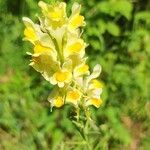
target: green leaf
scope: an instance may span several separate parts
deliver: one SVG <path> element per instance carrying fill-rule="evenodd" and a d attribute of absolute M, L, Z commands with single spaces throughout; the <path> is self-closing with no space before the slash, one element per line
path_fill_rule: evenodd
<path fill-rule="evenodd" d="M 106 24 L 103 20 L 99 20 L 98 23 L 98 29 L 100 34 L 103 34 L 106 30 Z"/>
<path fill-rule="evenodd" d="M 116 1 L 114 5 L 113 3 L 112 9 L 116 12 L 119 12 L 121 14 L 129 20 L 131 17 L 131 15 L 133 7 L 131 2 L 124 0 L 120 0 L 122 1 Z"/>
<path fill-rule="evenodd" d="M 119 26 L 112 22 L 108 22 L 107 25 L 107 31 L 114 36 L 119 36 L 120 34 L 120 30 Z"/>

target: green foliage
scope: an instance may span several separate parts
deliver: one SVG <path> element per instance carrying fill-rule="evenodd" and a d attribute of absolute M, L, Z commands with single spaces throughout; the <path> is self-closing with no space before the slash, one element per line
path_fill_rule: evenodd
<path fill-rule="evenodd" d="M 96 62 L 102 65 L 102 69 L 101 79 L 104 83 L 103 99 L 104 101 L 103 105 L 99 110 L 92 108 L 92 114 L 98 127 L 92 132 L 87 133 L 90 146 L 96 150 L 115 149 L 131 149 L 135 143 L 137 149 L 148 150 L 150 146 L 150 142 L 149 138 L 150 134 L 150 94 L 149 90 L 150 84 L 150 21 L 150 5 L 149 1 L 143 2 L 139 0 L 132 3 L 130 0 L 89 0 L 90 1 L 77 0 L 82 6 L 82 14 L 85 16 L 87 24 L 83 34 L 85 40 L 89 45 L 86 51 L 89 58 L 89 62 L 92 67 Z M 26 51 L 31 51 L 31 45 L 27 44 L 22 41 L 24 27 L 21 18 L 27 16 L 35 20 L 40 12 L 37 4 L 38 0 L 8 0 L 4 1 L 0 1 L 0 88 L 0 149 L 8 150 L 47 149 L 57 150 L 58 148 L 67 150 L 74 149 L 78 150 L 87 149 L 87 145 L 80 135 L 76 131 L 74 126 L 69 120 L 68 113 L 72 108 L 67 107 L 57 110 L 55 110 L 51 113 L 49 109 L 49 104 L 46 100 L 51 90 L 51 86 L 36 72 L 28 65 L 30 58 L 26 55 Z M 69 6 L 68 13 L 74 0 L 67 1 Z M 54 2 L 49 0 L 45 0 L 45 2 Z"/>

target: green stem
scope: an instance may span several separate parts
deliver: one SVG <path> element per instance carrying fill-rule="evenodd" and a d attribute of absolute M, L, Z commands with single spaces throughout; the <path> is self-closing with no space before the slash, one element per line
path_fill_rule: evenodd
<path fill-rule="evenodd" d="M 88 119 L 85 124 L 85 129 L 83 131 L 85 136 L 85 140 L 87 145 L 88 150 L 92 150 L 92 149 L 90 145 L 87 133 L 88 133 L 88 124 L 89 126 Z"/>
<path fill-rule="evenodd" d="M 76 111 L 77 115 L 77 122 L 79 122 L 80 112 L 80 108 L 78 107 Z"/>
<path fill-rule="evenodd" d="M 60 61 L 62 65 L 64 61 L 63 52 L 59 47 L 59 46 L 56 39 L 52 37 L 50 33 L 49 32 L 48 30 L 47 32 L 48 34 L 52 40 L 55 46 L 56 50 L 58 53 L 58 58 Z"/>
<path fill-rule="evenodd" d="M 58 43 L 57 43 L 56 39 L 53 39 L 56 49 L 58 53 L 58 58 L 60 61 L 62 65 L 64 61 L 63 59 L 63 55 L 60 48 L 59 47 Z"/>

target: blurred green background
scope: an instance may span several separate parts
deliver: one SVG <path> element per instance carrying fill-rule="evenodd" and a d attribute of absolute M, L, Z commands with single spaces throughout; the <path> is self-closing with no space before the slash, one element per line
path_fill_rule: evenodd
<path fill-rule="evenodd" d="M 82 6 L 82 14 L 85 16 L 87 24 L 84 29 L 83 38 L 89 45 L 86 52 L 89 57 L 89 63 L 91 67 L 98 62 L 102 65 L 102 71 L 100 79 L 104 82 L 104 90 L 102 96 L 104 102 L 102 106 L 98 109 L 91 108 L 92 113 L 101 134 L 93 134 L 89 135 L 89 142 L 94 150 L 150 150 L 150 58 L 150 0 L 77 0 Z M 31 51 L 31 44 L 22 41 L 24 26 L 22 20 L 23 15 L 28 17 L 37 22 L 37 14 L 41 14 L 37 4 L 39 0 L 0 0 L 0 150 L 56 150 L 60 149 L 69 150 L 83 150 L 87 148 L 79 134 L 69 119 L 70 112 L 72 108 L 66 106 L 60 109 L 54 109 L 51 114 L 47 98 L 52 88 L 50 84 L 42 78 L 40 74 L 28 66 L 30 57 L 26 55 L 26 51 Z M 74 0 L 66 0 L 69 13 Z M 52 0 L 45 0 L 45 2 L 52 3 Z"/>

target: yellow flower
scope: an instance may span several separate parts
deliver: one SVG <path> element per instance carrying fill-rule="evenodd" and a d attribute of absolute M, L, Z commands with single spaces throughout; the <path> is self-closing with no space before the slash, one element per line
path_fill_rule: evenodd
<path fill-rule="evenodd" d="M 102 89 L 103 87 L 103 83 L 96 79 L 94 79 L 90 81 L 89 86 L 90 91 L 91 90 L 98 89 Z"/>
<path fill-rule="evenodd" d="M 56 21 L 57 21 L 61 20 L 64 16 L 64 15 L 61 8 L 55 7 L 54 9 L 49 12 L 48 13 L 48 17 L 53 20 Z"/>
<path fill-rule="evenodd" d="M 59 64 L 60 66 L 59 62 L 55 61 L 52 56 L 46 53 L 42 53 L 39 55 L 40 54 L 36 55 L 38 54 L 34 55 L 33 53 L 32 58 L 32 62 L 30 64 L 35 70 L 41 73 L 44 78 L 48 81 L 50 81 L 51 76 L 59 69 Z"/>
<path fill-rule="evenodd" d="M 70 29 L 75 29 L 81 26 L 84 26 L 85 24 L 84 20 L 84 16 L 82 16 L 78 14 L 74 16 L 70 19 L 69 26 Z"/>
<path fill-rule="evenodd" d="M 100 65 L 96 65 L 93 70 L 93 71 L 86 79 L 84 87 L 85 87 L 84 90 L 87 94 L 89 98 L 94 97 L 94 98 L 98 98 L 99 99 L 102 92 L 102 83 L 96 79 L 100 74 L 101 70 L 101 66 Z"/>
<path fill-rule="evenodd" d="M 97 98 L 92 98 L 88 100 L 87 100 L 85 105 L 87 106 L 92 105 L 98 108 L 101 106 L 102 102 L 102 100 Z"/>
<path fill-rule="evenodd" d="M 78 41 L 80 40 L 77 41 L 69 46 L 68 47 L 68 51 L 70 51 L 72 53 L 76 53 L 80 52 L 83 46 L 83 44 L 82 40 Z"/>
<path fill-rule="evenodd" d="M 51 103 L 51 107 L 55 107 L 59 108 L 63 106 L 64 104 L 64 98 L 62 96 L 58 95 L 59 96 L 55 95 L 53 98 L 49 98 L 49 102 Z"/>
<path fill-rule="evenodd" d="M 37 40 L 37 36 L 34 29 L 31 27 L 26 27 L 24 31 L 25 38 L 31 40 L 33 42 Z"/>
<path fill-rule="evenodd" d="M 85 52 L 86 43 L 81 39 L 79 39 L 71 37 L 72 36 L 74 35 L 69 35 L 68 40 L 68 42 L 65 49 L 64 50 L 64 57 L 66 58 L 70 56 L 71 55 L 76 55 L 74 54 L 80 55 L 81 58 L 84 56 Z"/>
<path fill-rule="evenodd" d="M 44 46 L 40 43 L 36 43 L 38 44 L 35 44 L 34 49 L 34 53 L 36 54 L 45 53 L 49 53 L 50 54 L 52 50 L 51 48 Z"/>
<path fill-rule="evenodd" d="M 62 97 L 59 96 L 55 98 L 53 104 L 54 106 L 58 108 L 64 105 L 64 102 Z"/>
<path fill-rule="evenodd" d="M 24 40 L 27 40 L 34 44 L 34 42 L 38 40 L 38 36 L 37 35 L 39 31 L 40 33 L 40 29 L 39 25 L 33 23 L 32 20 L 26 17 L 23 17 L 23 21 L 26 27 L 24 31 L 24 36 L 25 36 Z"/>
<path fill-rule="evenodd" d="M 45 18 L 47 25 L 47 26 L 51 26 L 55 28 L 59 27 L 66 23 L 67 18 L 66 13 L 66 3 L 62 2 L 50 5 L 51 4 L 47 4 L 42 1 L 40 1 L 39 4 L 40 8 L 41 6 L 42 12 L 46 18 Z"/>
<path fill-rule="evenodd" d="M 101 71 L 101 69 L 100 65 L 96 65 L 93 70 L 93 71 L 90 75 L 85 78 L 82 79 L 79 85 L 81 88 L 82 86 L 82 90 L 84 94 L 84 98 L 85 106 L 89 107 L 87 106 L 92 105 L 98 108 L 102 103 L 102 100 L 100 98 L 102 91 L 102 83 L 96 79 L 99 75 Z"/>
<path fill-rule="evenodd" d="M 53 59 L 55 62 L 57 58 L 57 54 L 55 50 L 49 47 L 43 45 L 42 43 L 38 42 L 34 45 L 34 54 L 31 54 L 36 57 L 37 56 L 42 55 L 40 54 L 50 55 Z"/>
<path fill-rule="evenodd" d="M 66 98 L 66 102 L 74 104 L 76 107 L 79 102 L 81 98 L 81 96 L 82 96 L 80 91 L 76 89 L 74 90 L 72 90 L 68 92 Z"/>
<path fill-rule="evenodd" d="M 75 78 L 81 76 L 90 74 L 89 73 L 89 66 L 87 64 L 83 63 L 82 64 L 77 66 L 78 67 L 75 67 L 73 74 Z"/>
<path fill-rule="evenodd" d="M 102 84 L 97 80 L 92 81 L 90 84 L 89 82 L 89 86 L 87 90 L 88 96 L 91 97 L 100 98 L 100 96 L 102 92 Z"/>
<path fill-rule="evenodd" d="M 100 75 L 101 71 L 101 66 L 98 64 L 94 66 L 93 71 L 86 79 L 85 84 L 85 89 L 86 91 L 88 87 L 90 82 L 91 82 L 91 80 L 95 79 Z"/>
<path fill-rule="evenodd" d="M 30 41 L 33 45 L 33 55 L 29 51 L 28 53 L 32 58 L 30 65 L 37 71 L 40 72 L 43 77 L 53 85 L 59 85 L 54 88 L 49 97 L 50 102 L 52 107 L 56 107 L 58 108 L 64 105 L 65 102 L 72 104 L 76 107 L 79 107 L 80 103 L 85 108 L 92 105 L 98 108 L 102 103 L 101 96 L 103 84 L 96 79 L 100 74 L 101 70 L 100 64 L 95 66 L 92 73 L 90 73 L 88 64 L 86 64 L 85 49 L 87 45 L 81 37 L 81 32 L 79 28 L 85 25 L 84 16 L 80 15 L 81 5 L 75 2 L 72 7 L 72 12 L 69 18 L 67 17 L 66 12 L 66 3 L 62 2 L 58 2 L 54 4 L 47 4 L 40 0 L 39 5 L 42 10 L 43 16 L 39 20 L 39 24 L 35 24 L 28 18 L 24 17 L 23 20 L 26 27 L 24 31 L 25 38 L 23 39 Z"/>
<path fill-rule="evenodd" d="M 76 69 L 74 68 L 82 64 L 86 64 L 85 63 L 87 59 L 87 57 L 85 57 L 81 58 L 79 55 L 75 54 L 73 55 L 71 55 L 67 58 L 71 60 L 72 64 L 72 70 Z"/>
<path fill-rule="evenodd" d="M 58 55 L 56 50 L 55 47 L 55 46 L 52 39 L 51 38 L 47 33 L 40 33 L 39 36 L 39 40 L 35 42 L 34 43 L 34 55 L 38 55 L 39 53 L 39 55 L 43 53 L 47 53 L 47 54 L 52 56 L 55 61 L 57 61 L 57 55 Z"/>
<path fill-rule="evenodd" d="M 68 26 L 70 30 L 73 30 L 79 27 L 84 26 L 85 26 L 84 16 L 81 16 L 80 13 L 81 5 L 77 4 L 79 3 L 74 3 L 72 7 L 72 14 L 69 19 L 69 26 Z"/>
<path fill-rule="evenodd" d="M 56 72 L 55 72 L 51 78 L 50 79 L 51 84 L 56 85 L 57 83 L 59 87 L 64 87 L 65 83 L 69 83 L 71 80 L 72 76 L 71 72 L 70 72 L 66 70 L 60 70 Z"/>

